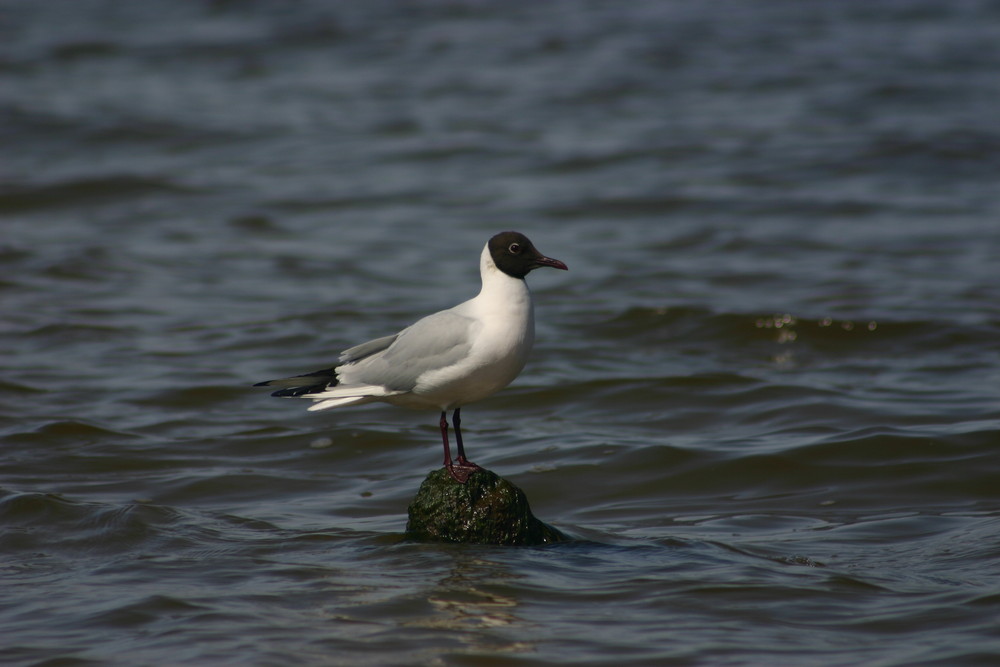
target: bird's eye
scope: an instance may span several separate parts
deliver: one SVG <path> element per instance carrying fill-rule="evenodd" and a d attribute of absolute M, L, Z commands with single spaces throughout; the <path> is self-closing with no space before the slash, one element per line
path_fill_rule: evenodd
<path fill-rule="evenodd" d="M 519 254 L 521 251 L 521 245 L 517 242 L 509 244 L 508 251 L 512 254 Z"/>

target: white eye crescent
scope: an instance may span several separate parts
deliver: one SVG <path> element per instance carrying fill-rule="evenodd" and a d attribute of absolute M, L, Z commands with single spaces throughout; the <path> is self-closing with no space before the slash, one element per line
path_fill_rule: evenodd
<path fill-rule="evenodd" d="M 518 254 L 521 252 L 521 248 L 520 244 L 515 242 L 509 245 L 508 250 L 511 254 Z"/>

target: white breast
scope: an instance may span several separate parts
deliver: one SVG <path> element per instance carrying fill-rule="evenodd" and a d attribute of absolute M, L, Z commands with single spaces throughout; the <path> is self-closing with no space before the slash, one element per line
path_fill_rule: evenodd
<path fill-rule="evenodd" d="M 523 369 L 534 343 L 534 319 L 532 296 L 524 280 L 510 277 L 497 269 L 489 255 L 488 248 L 484 248 L 481 264 L 482 289 L 476 297 L 457 306 L 452 310 L 475 321 L 471 331 L 472 345 L 467 356 L 452 365 L 423 373 L 412 393 L 391 402 L 416 407 L 434 407 L 447 410 L 488 397 L 509 384 Z"/>

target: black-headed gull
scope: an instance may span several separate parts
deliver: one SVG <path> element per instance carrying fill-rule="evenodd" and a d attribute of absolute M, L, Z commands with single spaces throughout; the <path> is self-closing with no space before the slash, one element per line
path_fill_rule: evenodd
<path fill-rule="evenodd" d="M 482 288 L 477 296 L 452 308 L 426 316 L 396 334 L 367 342 L 341 352 L 337 366 L 303 375 L 263 382 L 254 385 L 282 387 L 273 396 L 313 399 L 312 411 L 379 401 L 410 408 L 441 410 L 440 426 L 444 448 L 444 465 L 455 480 L 463 484 L 479 466 L 466 459 L 460 427 L 460 407 L 487 397 L 509 384 L 522 371 L 534 340 L 533 300 L 524 278 L 531 271 L 542 266 L 566 270 L 564 262 L 541 255 L 525 235 L 510 230 L 493 236 L 483 248 L 480 261 Z M 457 457 L 453 463 L 449 446 L 447 413 L 451 409 L 457 444 Z"/>

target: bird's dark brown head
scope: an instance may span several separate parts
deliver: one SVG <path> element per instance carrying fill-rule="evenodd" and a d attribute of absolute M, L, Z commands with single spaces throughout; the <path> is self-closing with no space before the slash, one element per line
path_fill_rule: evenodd
<path fill-rule="evenodd" d="M 504 273 L 515 278 L 523 279 L 529 272 L 537 268 L 546 267 L 568 270 L 567 266 L 561 261 L 544 256 L 537 250 L 526 236 L 518 232 L 508 231 L 497 234 L 490 239 L 488 246 L 494 264 Z"/>

